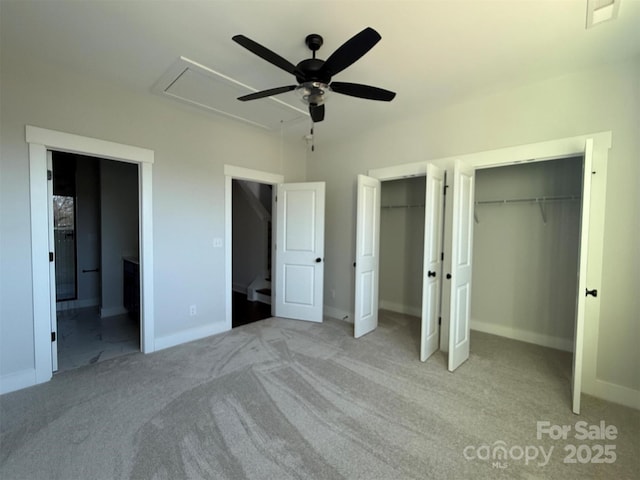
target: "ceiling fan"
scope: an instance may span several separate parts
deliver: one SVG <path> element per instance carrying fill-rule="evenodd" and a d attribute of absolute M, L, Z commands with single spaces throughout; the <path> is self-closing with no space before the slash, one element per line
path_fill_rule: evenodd
<path fill-rule="evenodd" d="M 295 65 L 272 51 L 243 35 L 237 35 L 231 38 L 245 48 L 270 63 L 295 76 L 298 84 L 274 88 L 242 96 L 237 100 L 246 101 L 258 99 L 296 90 L 301 94 L 303 100 L 309 107 L 309 112 L 313 122 L 321 122 L 325 116 L 325 102 L 327 93 L 331 91 L 337 93 L 366 99 L 382 101 L 391 101 L 397 93 L 391 91 L 367 85 L 344 82 L 332 82 L 332 77 L 345 69 L 354 63 L 369 51 L 382 38 L 373 28 L 367 27 L 347 41 L 325 60 L 316 59 L 316 51 L 323 45 L 323 38 L 317 34 L 311 34 L 306 37 L 305 43 L 312 52 L 312 58 L 303 60 Z"/>

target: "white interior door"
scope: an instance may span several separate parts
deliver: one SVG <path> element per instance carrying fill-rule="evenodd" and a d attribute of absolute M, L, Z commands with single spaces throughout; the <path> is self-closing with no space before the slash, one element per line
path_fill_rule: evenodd
<path fill-rule="evenodd" d="M 442 250 L 443 203 L 444 183 L 444 171 L 431 164 L 427 164 L 425 196 L 424 253 L 421 332 L 421 344 L 420 355 L 421 361 L 425 361 L 438 349 L 439 337 L 438 317 L 440 297 L 440 287 L 442 271 L 442 262 L 441 258 Z"/>
<path fill-rule="evenodd" d="M 376 329 L 378 322 L 379 253 L 380 221 L 380 201 L 381 185 L 379 180 L 365 175 L 358 175 L 357 182 L 357 192 L 355 282 L 354 337 L 358 338 Z"/>
<path fill-rule="evenodd" d="M 576 313 L 574 337 L 573 371 L 572 378 L 572 409 L 575 414 L 580 414 L 582 368 L 584 329 L 587 285 L 586 281 L 589 225 L 593 145 L 593 139 L 586 139 L 585 146 L 583 168 L 583 178 L 580 233 L 579 258 L 577 277 L 577 286 Z"/>
<path fill-rule="evenodd" d="M 53 257 L 49 264 L 50 308 L 51 336 L 51 347 L 52 369 L 55 373 L 58 369 L 57 332 L 56 285 L 55 258 L 54 214 L 53 205 L 53 177 L 52 152 L 47 150 L 47 171 L 52 173 L 50 177 L 48 172 L 47 185 L 48 213 L 48 228 L 49 252 Z"/>
<path fill-rule="evenodd" d="M 317 322 L 322 322 L 323 314 L 324 243 L 325 182 L 307 183 L 281 184 L 277 186 L 276 203 L 276 230 L 275 251 L 276 255 L 275 288 L 275 315 L 280 317 Z"/>
<path fill-rule="evenodd" d="M 449 333 L 448 371 L 453 371 L 469 358 L 470 334 L 470 319 L 473 235 L 474 207 L 474 169 L 456 160 L 453 174 L 451 196 L 452 200 L 451 259 L 451 270 L 447 277 L 450 282 Z"/>

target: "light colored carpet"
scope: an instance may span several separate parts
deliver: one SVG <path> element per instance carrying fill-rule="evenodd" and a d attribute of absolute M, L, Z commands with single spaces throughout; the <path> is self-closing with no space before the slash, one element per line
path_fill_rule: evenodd
<path fill-rule="evenodd" d="M 570 354 L 473 332 L 471 358 L 453 374 L 446 371 L 444 355 L 438 353 L 424 364 L 418 361 L 419 328 L 415 318 L 383 312 L 378 330 L 360 339 L 353 339 L 351 324 L 327 318 L 322 325 L 274 318 L 241 327 L 230 332 L 149 355 L 133 354 L 56 375 L 51 382 L 0 397 L 0 479 L 28 479 L 290 479 L 563 478 L 638 478 L 640 467 L 640 412 L 583 396 L 583 415 L 574 416 L 569 407 Z M 571 433 L 568 440 L 536 439 L 536 421 L 573 426 L 579 421 L 616 425 L 619 433 L 615 440 L 576 441 Z M 565 444 L 586 444 L 582 459 L 600 444 L 615 444 L 615 463 L 564 464 Z M 495 446 L 505 446 L 509 456 L 499 464 L 476 458 Z M 528 461 L 519 457 L 521 451 L 554 447 L 547 465 L 541 466 L 542 456 Z"/>

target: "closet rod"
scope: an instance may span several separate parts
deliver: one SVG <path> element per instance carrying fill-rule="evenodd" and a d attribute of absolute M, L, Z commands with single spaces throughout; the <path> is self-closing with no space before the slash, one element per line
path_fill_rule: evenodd
<path fill-rule="evenodd" d="M 540 203 L 556 201 L 578 200 L 582 197 L 574 195 L 569 195 L 567 196 L 551 196 L 535 197 L 516 199 L 491 200 L 477 201 L 474 203 L 477 205 L 502 204 L 521 203 Z"/>
<path fill-rule="evenodd" d="M 494 200 L 478 201 L 474 202 L 476 206 L 479 205 L 487 205 L 491 204 L 496 205 L 520 203 L 538 203 L 543 222 L 547 223 L 547 217 L 545 209 L 545 204 L 548 202 L 561 201 L 578 200 L 582 197 L 573 195 L 569 195 L 567 196 L 534 197 L 530 198 L 514 199 Z M 477 212 L 474 210 L 474 217 L 475 223 L 479 223 Z"/>

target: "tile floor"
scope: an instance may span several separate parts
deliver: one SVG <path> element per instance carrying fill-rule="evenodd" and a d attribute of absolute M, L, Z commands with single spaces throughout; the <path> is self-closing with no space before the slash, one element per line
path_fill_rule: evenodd
<path fill-rule="evenodd" d="M 100 319 L 97 307 L 90 307 L 59 312 L 57 317 L 58 327 L 58 372 L 69 370 L 126 354 L 140 351 L 140 336 L 139 321 L 133 319 L 126 314 Z"/>

